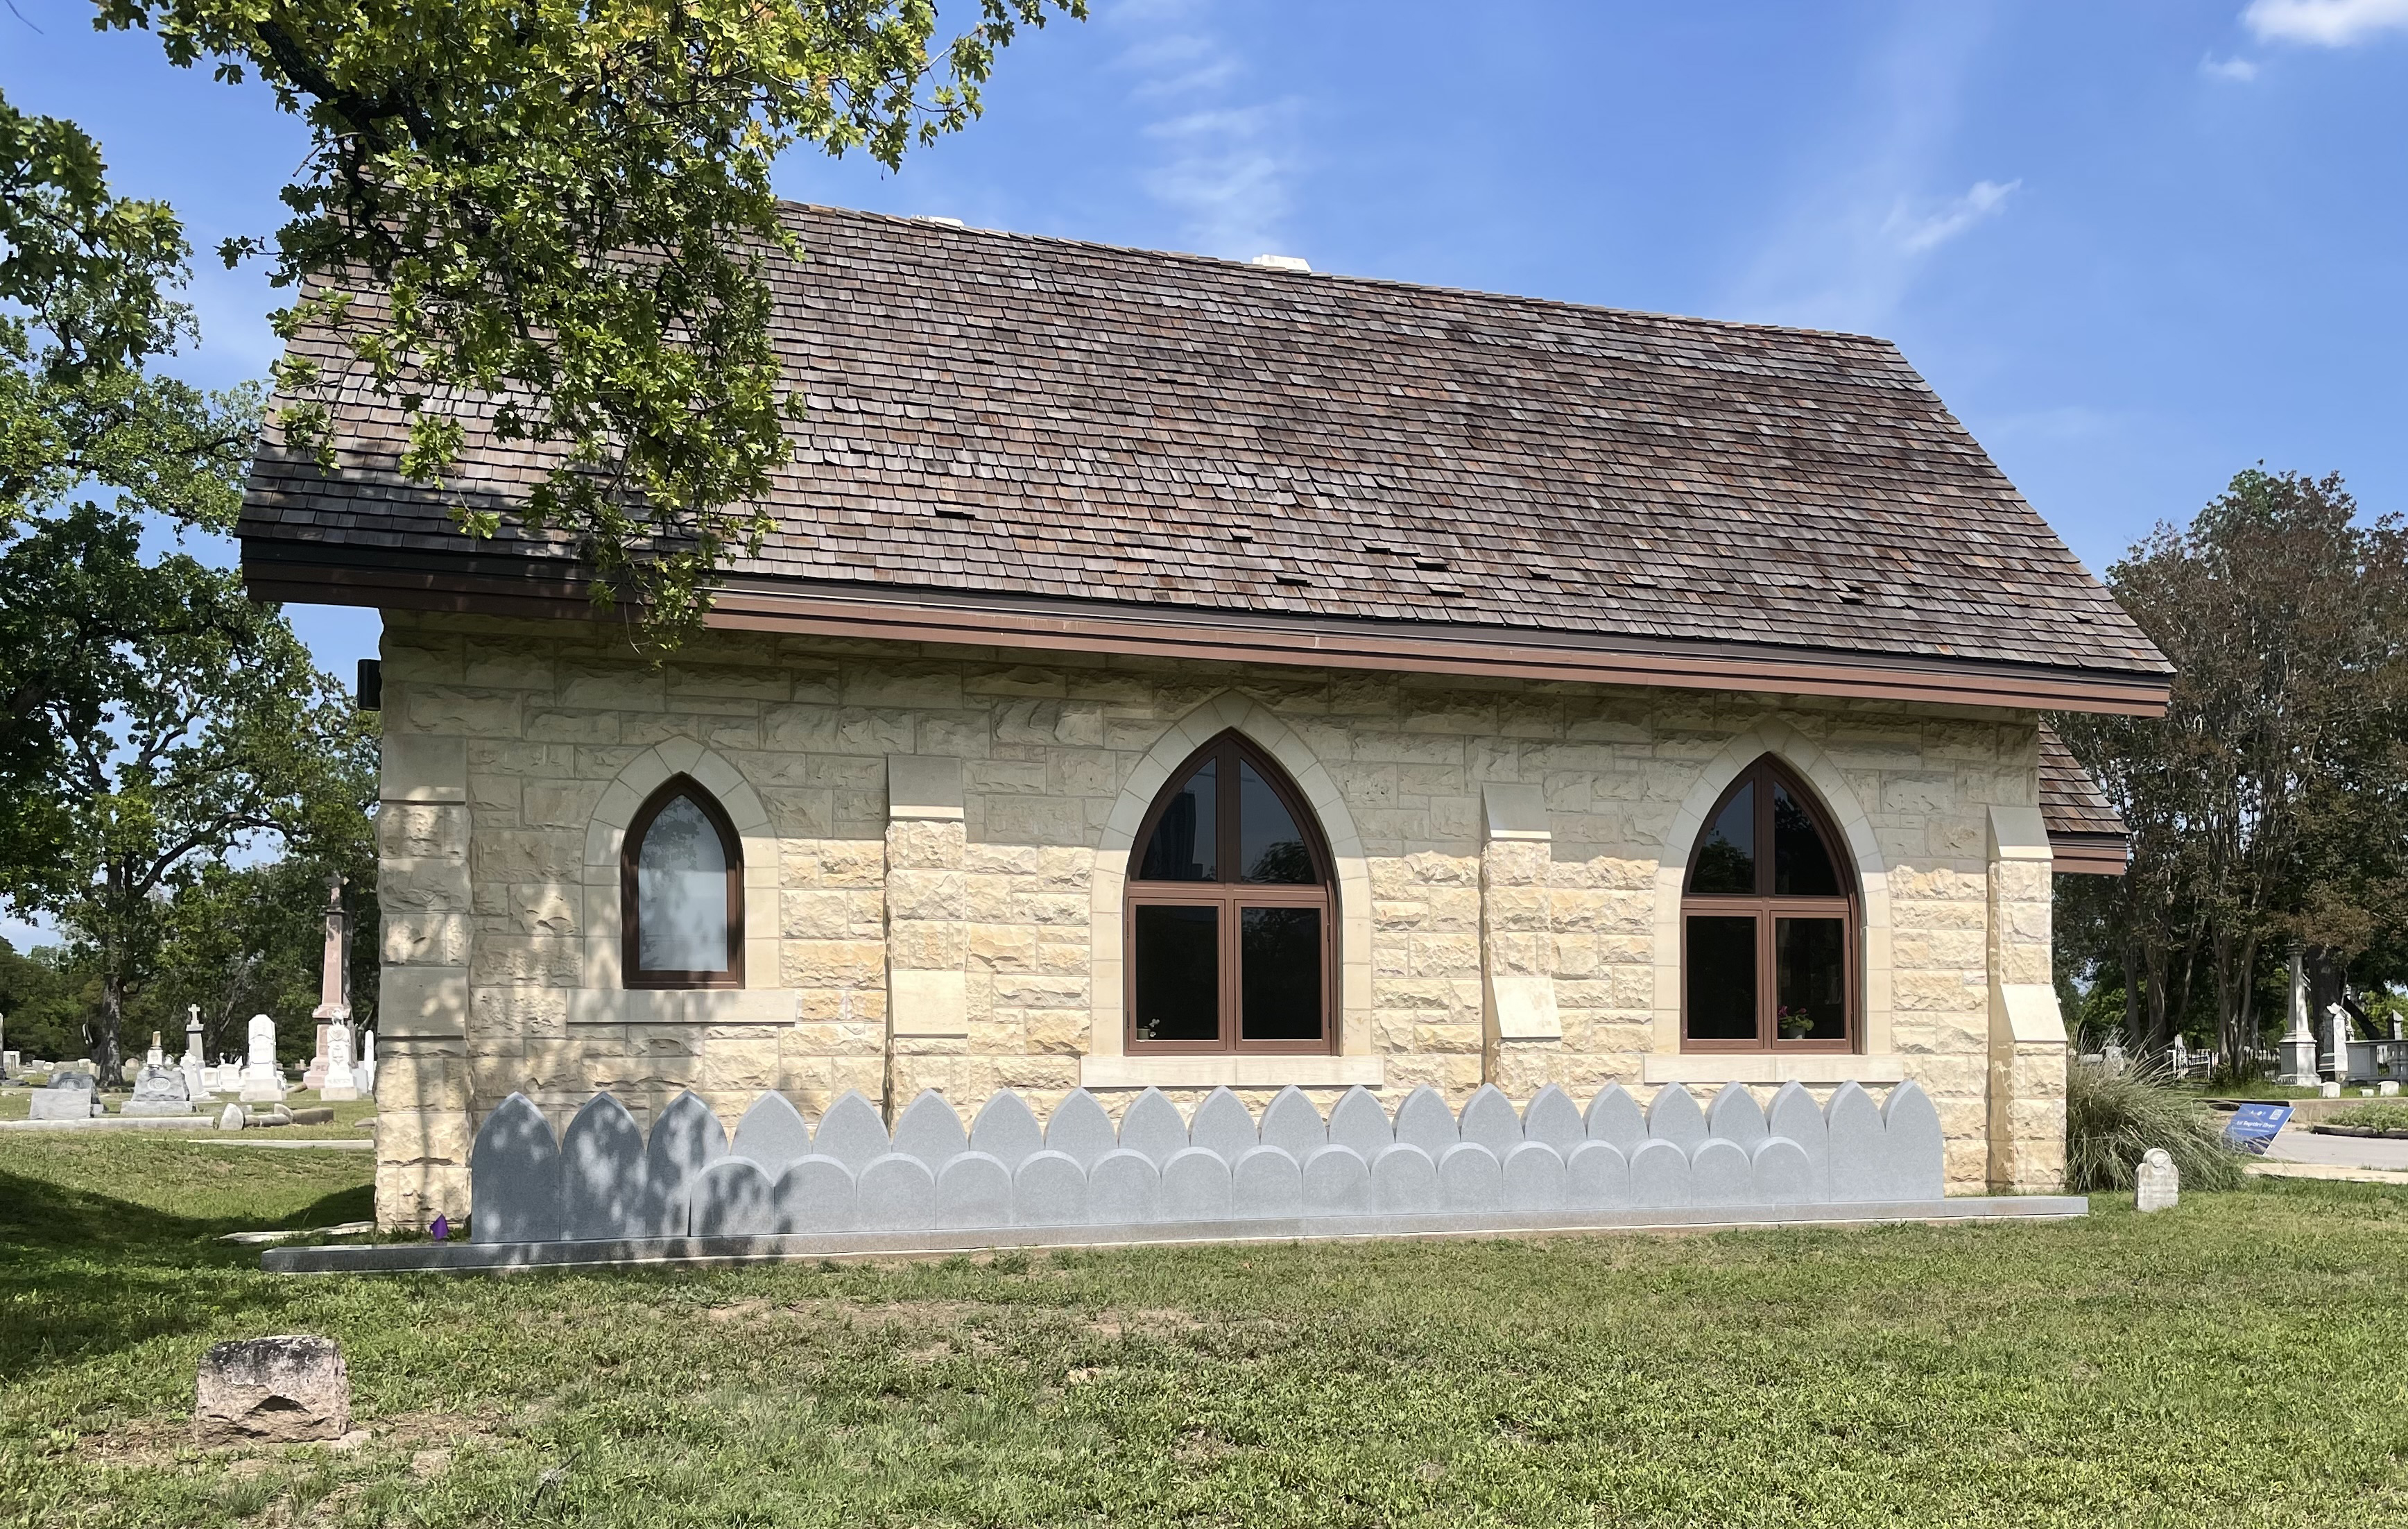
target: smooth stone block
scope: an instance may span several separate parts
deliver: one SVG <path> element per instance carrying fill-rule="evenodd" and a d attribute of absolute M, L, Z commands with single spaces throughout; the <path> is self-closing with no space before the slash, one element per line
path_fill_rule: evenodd
<path fill-rule="evenodd" d="M 1566 1202 L 1570 1208 L 1587 1209 L 1620 1208 L 1632 1204 L 1633 1195 L 1627 1160 L 1620 1148 L 1604 1141 L 1589 1141 L 1574 1148 L 1566 1161 Z"/>
<path fill-rule="evenodd" d="M 1502 1167 L 1495 1154 L 1484 1146 L 1469 1142 L 1457 1142 L 1436 1163 L 1440 1204 L 1444 1210 L 1473 1213 L 1495 1213 L 1503 1204 Z M 1375 1194 L 1379 1187 L 1375 1176 Z"/>
<path fill-rule="evenodd" d="M 690 1192 L 692 1185 L 709 1166 L 727 1154 L 727 1134 L 722 1122 L 700 1097 L 687 1090 L 672 1101 L 656 1118 L 647 1145 L 647 1210 L 652 1235 L 675 1236 L 688 1234 L 690 1222 Z"/>
<path fill-rule="evenodd" d="M 954 1157 L 968 1150 L 968 1138 L 957 1114 L 939 1092 L 925 1089 L 906 1107 L 895 1124 L 892 1151 L 917 1160 L 934 1175 Z"/>
<path fill-rule="evenodd" d="M 1025 1226 L 1071 1226 L 1089 1222 L 1087 1172 L 1077 1160 L 1065 1153 L 1047 1149 L 1031 1154 L 1021 1162 L 1014 1175 L 1013 1223 Z"/>
<path fill-rule="evenodd" d="M 810 1132 L 802 1116 L 781 1093 L 765 1091 L 747 1110 L 738 1123 L 729 1156 L 746 1158 L 761 1166 L 774 1179 L 794 1161 L 811 1152 Z"/>
<path fill-rule="evenodd" d="M 1503 1205 L 1515 1211 L 1553 1211 L 1564 1208 L 1568 1202 L 1566 1161 L 1550 1145 L 1526 1140 L 1511 1150 L 1502 1162 Z"/>
<path fill-rule="evenodd" d="M 1521 1119 L 1507 1096 L 1493 1085 L 1484 1084 L 1466 1102 L 1459 1123 L 1461 1140 L 1484 1147 L 1501 1164 L 1503 1158 L 1525 1140 Z"/>
<path fill-rule="evenodd" d="M 1045 1143 L 1047 1149 L 1066 1154 L 1086 1170 L 1117 1147 L 1117 1131 L 1108 1113 L 1091 1092 L 1082 1089 L 1069 1093 L 1053 1112 L 1046 1125 Z"/>
<path fill-rule="evenodd" d="M 1383 1149 L 1370 1163 L 1369 1176 L 1371 1211 L 1383 1215 L 1431 1215 L 1440 1207 L 1436 1164 L 1427 1153 L 1409 1144 L 1396 1143 Z"/>
<path fill-rule="evenodd" d="M 1670 1208 L 1686 1206 L 1691 1203 L 1690 1168 L 1688 1154 L 1673 1142 L 1652 1139 L 1641 1144 L 1629 1157 L 1629 1177 L 1633 1205 L 1644 1208 Z"/>
<path fill-rule="evenodd" d="M 1328 1143 L 1326 1126 L 1317 1107 L 1301 1089 L 1292 1085 L 1283 1088 L 1266 1108 L 1258 1132 L 1261 1145 L 1280 1148 L 1300 1164 L 1311 1152 Z"/>
<path fill-rule="evenodd" d="M 1753 1167 L 1747 1148 L 1729 1139 L 1713 1136 L 1701 1143 L 1690 1156 L 1690 1204 L 1704 1205 L 1727 1205 L 1752 1203 L 1754 1188 Z"/>
<path fill-rule="evenodd" d="M 562 1235 L 562 1196 L 560 1150 L 548 1122 L 531 1101 L 515 1091 L 485 1118 L 472 1147 L 470 1163 L 471 1194 L 470 1240 L 477 1243 L 552 1241 Z"/>
<path fill-rule="evenodd" d="M 1259 1145 L 1259 1135 L 1253 1116 L 1232 1091 L 1225 1087 L 1214 1089 L 1197 1107 L 1187 1132 L 1193 1146 L 1215 1152 L 1226 1164 L 1235 1162 L 1242 1154 Z"/>
<path fill-rule="evenodd" d="M 1159 1219 L 1159 1173 L 1154 1161 L 1143 1153 L 1117 1147 L 1098 1158 L 1088 1170 L 1088 1215 L 1090 1225 L 1144 1224 Z"/>
<path fill-rule="evenodd" d="M 1028 1158 L 1044 1149 L 1044 1134 L 1032 1111 L 1017 1092 L 1008 1088 L 994 1094 L 979 1111 L 969 1132 L 968 1149 L 994 1157 L 1015 1173 Z"/>
<path fill-rule="evenodd" d="M 857 1177 L 870 1162 L 892 1150 L 892 1142 L 877 1107 L 857 1091 L 849 1090 L 833 1103 L 819 1122 L 812 1139 L 811 1153 L 838 1161 Z"/>
<path fill-rule="evenodd" d="M 2170 1154 L 2163 1148 L 2152 1147 L 2144 1153 L 2135 1171 L 2135 1209 L 2144 1215 L 2175 1208 L 2179 1203 L 2180 1174 Z"/>
<path fill-rule="evenodd" d="M 1376 1097 L 1358 1084 L 1346 1091 L 1332 1109 L 1327 1123 L 1327 1138 L 1329 1145 L 1346 1147 L 1368 1163 L 1396 1140 L 1391 1121 Z"/>
<path fill-rule="evenodd" d="M 1162 1170 L 1160 1187 L 1160 1214 L 1166 1221 L 1216 1221 L 1228 1219 L 1232 1213 L 1232 1181 L 1228 1162 L 1209 1148 L 1191 1147 L 1172 1155 Z"/>
<path fill-rule="evenodd" d="M 623 1103 L 608 1093 L 596 1093 L 580 1108 L 562 1135 L 560 1159 L 562 1237 L 567 1240 L 613 1240 L 652 1234 L 646 1203 L 647 1158 L 642 1132 Z"/>
<path fill-rule="evenodd" d="M 991 1154 L 966 1150 L 951 1159 L 938 1174 L 935 1190 L 935 1225 L 950 1229 L 1001 1228 L 1013 1224 L 1013 1176 L 1010 1168 Z"/>
<path fill-rule="evenodd" d="M 1280 1147 L 1262 1146 L 1241 1154 L 1232 1170 L 1232 1216 L 1238 1219 L 1283 1219 L 1302 1216 L 1304 1209 L 1302 1168 L 1297 1158 Z"/>
<path fill-rule="evenodd" d="M 1560 1162 L 1587 1137 L 1587 1129 L 1577 1106 L 1562 1089 L 1550 1082 L 1534 1096 L 1522 1114 L 1522 1135 L 1526 1142 L 1542 1143 L 1554 1149 Z"/>
<path fill-rule="evenodd" d="M 1799 1147 L 1807 1162 L 1806 1204 L 1822 1204 L 1829 1198 L 1828 1158 L 1828 1135 L 1823 1111 L 1806 1088 L 1792 1080 L 1775 1091 L 1768 1110 L 1768 1136 L 1784 1138 Z"/>
<path fill-rule="evenodd" d="M 1860 1086 L 1852 1081 L 1843 1083 L 1832 1095 L 1824 1111 L 1828 1145 L 1829 1196 L 1832 1203 L 1845 1204 L 1881 1201 L 1890 1188 L 1886 1163 L 1886 1133 L 1878 1107 Z"/>
<path fill-rule="evenodd" d="M 1645 1118 L 1633 1097 L 1619 1084 L 1612 1084 L 1593 1098 L 1584 1117 L 1587 1139 L 1613 1146 L 1626 1159 L 1649 1137 Z"/>
<path fill-rule="evenodd" d="M 1308 1217 L 1361 1216 L 1369 1214 L 1371 1205 L 1369 1167 L 1363 1157 L 1349 1147 L 1332 1144 L 1314 1149 L 1302 1164 L 1302 1185 L 1305 1212 Z"/>
<path fill-rule="evenodd" d="M 1756 1144 L 1750 1157 L 1756 1202 L 1771 1204 L 1799 1204 L 1815 1203 L 1814 1170 L 1802 1146 L 1787 1138 L 1772 1135 Z"/>
<path fill-rule="evenodd" d="M 1885 1147 L 1883 1177 L 1888 1188 L 1883 1198 L 1899 1202 L 1939 1200 L 1945 1194 L 1944 1138 L 1935 1105 L 1917 1083 L 1911 1079 L 1894 1086 L 1882 1109 Z"/>
<path fill-rule="evenodd" d="M 1186 1124 L 1174 1104 L 1156 1088 L 1147 1088 L 1130 1104 L 1122 1120 L 1117 1141 L 1120 1148 L 1140 1153 L 1159 1170 L 1175 1154 L 1190 1146 Z"/>
<path fill-rule="evenodd" d="M 779 1234 L 802 1234 L 853 1231 L 859 1223 L 855 1176 L 843 1162 L 833 1157 L 813 1153 L 794 1161 L 774 1184 L 773 1220 Z"/>
<path fill-rule="evenodd" d="M 775 1198 L 775 1181 L 763 1166 L 750 1159 L 731 1154 L 710 1164 L 695 1181 L 690 1191 L 690 1227 L 694 1236 L 767 1235 L 777 1233 L 779 1217 Z"/>
<path fill-rule="evenodd" d="M 1769 1134 L 1764 1114 L 1749 1089 L 1742 1083 L 1727 1083 L 1716 1094 L 1707 1110 L 1707 1128 L 1710 1136 L 1731 1141 L 1749 1150 Z"/>
<path fill-rule="evenodd" d="M 1707 1138 L 1707 1131 L 1703 1114 L 1694 1098 L 1684 1086 L 1676 1083 L 1662 1087 L 1651 1101 L 1646 1113 L 1648 1139 L 1670 1142 L 1688 1153 Z"/>
<path fill-rule="evenodd" d="M 1442 1095 L 1427 1084 L 1413 1088 L 1398 1108 L 1393 1126 L 1393 1141 L 1416 1147 L 1435 1161 L 1462 1139 L 1456 1118 Z"/>
<path fill-rule="evenodd" d="M 926 1166 L 915 1157 L 890 1152 L 871 1161 L 859 1175 L 855 1191 L 859 1229 L 867 1231 L 919 1231 L 932 1228 L 935 1211 L 935 1178 Z"/>

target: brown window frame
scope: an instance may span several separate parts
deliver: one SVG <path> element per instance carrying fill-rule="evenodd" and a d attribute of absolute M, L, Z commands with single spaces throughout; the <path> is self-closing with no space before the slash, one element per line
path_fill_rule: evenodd
<path fill-rule="evenodd" d="M 623 925 L 622 986 L 633 989 L 731 989 L 744 987 L 744 869 L 741 841 L 714 794 L 690 776 L 682 773 L 671 776 L 648 797 L 633 817 L 623 840 L 621 858 L 622 921 Z M 728 956 L 725 967 L 712 971 L 647 971 L 640 963 L 640 906 L 638 879 L 638 860 L 644 839 L 659 813 L 681 796 L 694 800 L 719 835 L 726 865 Z"/>
<path fill-rule="evenodd" d="M 1123 900 L 1124 1047 L 1131 1055 L 1333 1055 L 1340 1043 L 1337 930 L 1339 910 L 1334 863 L 1318 819 L 1283 769 L 1241 734 L 1226 731 L 1193 753 L 1172 772 L 1146 814 L 1131 849 Z M 1140 1041 L 1137 1035 L 1137 910 L 1146 905 L 1213 906 L 1219 908 L 1219 1028 L 1213 1041 Z M 1321 911 L 1322 1036 L 1313 1040 L 1248 1041 L 1242 1039 L 1241 914 L 1248 907 L 1315 907 Z M 1216 863 L 1223 879 L 1211 882 L 1140 880 L 1139 872 L 1160 818 L 1187 781 L 1209 759 L 1216 761 Z M 1301 831 L 1315 879 L 1312 884 L 1258 885 L 1236 880 L 1240 840 L 1240 762 L 1250 765 L 1279 799 Z"/>
<path fill-rule="evenodd" d="M 1721 793 L 1700 825 L 1684 867 L 1681 903 L 1680 1048 L 1684 1053 L 1746 1053 L 1852 1054 L 1860 1051 L 1863 1038 L 1863 935 L 1860 894 L 1853 859 L 1831 826 L 1831 814 L 1818 794 L 1775 757 L 1766 754 L 1738 774 Z M 1691 916 L 1756 917 L 1757 1035 L 1753 1039 L 1692 1039 L 1688 1033 L 1689 923 Z M 1846 1033 L 1839 1039 L 1782 1039 L 1777 1032 L 1778 982 L 1774 960 L 1777 920 L 1782 917 L 1842 918 L 1845 964 L 1843 1008 Z M 1770 891 L 1774 878 L 1773 789 L 1778 785 L 1801 803 L 1843 889 L 1838 896 L 1778 896 Z M 1691 891 L 1700 854 L 1730 799 L 1750 785 L 1756 786 L 1756 891 L 1751 894 L 1703 894 Z"/>

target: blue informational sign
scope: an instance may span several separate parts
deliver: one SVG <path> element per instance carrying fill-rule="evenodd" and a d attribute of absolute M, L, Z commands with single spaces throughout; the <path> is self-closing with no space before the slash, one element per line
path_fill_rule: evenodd
<path fill-rule="evenodd" d="M 2292 1114 L 2292 1106 L 2286 1103 L 2244 1103 L 2238 1106 L 2224 1133 L 2228 1142 L 2237 1148 L 2262 1156 Z"/>

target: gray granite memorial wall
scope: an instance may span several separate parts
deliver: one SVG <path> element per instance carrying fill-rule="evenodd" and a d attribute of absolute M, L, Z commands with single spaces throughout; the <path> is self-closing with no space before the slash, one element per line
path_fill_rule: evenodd
<path fill-rule="evenodd" d="M 1283 1089 L 1256 1118 L 1232 1092 L 1216 1089 L 1187 1118 L 1158 1090 L 1140 1093 L 1116 1125 L 1094 1095 L 1075 1090 L 1042 1122 L 1013 1091 L 988 1098 L 967 1125 L 941 1094 L 924 1091 L 899 1114 L 891 1134 L 872 1103 L 848 1092 L 813 1127 L 781 1094 L 764 1093 L 730 1132 L 696 1095 L 681 1094 L 646 1132 L 614 1096 L 595 1094 L 558 1135 L 533 1103 L 515 1093 L 487 1117 L 472 1148 L 471 1240 L 485 1245 L 699 1237 L 894 1235 L 987 1230 L 1197 1227 L 1372 1230 L 1524 1215 L 1543 1226 L 1568 1213 L 1938 1203 L 1943 1195 L 1942 1131 L 1928 1096 L 1907 1081 L 1879 1105 L 1856 1084 L 1842 1085 L 1821 1107 L 1802 1086 L 1785 1084 L 1765 1108 L 1742 1086 L 1728 1085 L 1705 1106 L 1677 1084 L 1661 1089 L 1644 1110 L 1617 1085 L 1582 1108 L 1552 1085 L 1518 1112 L 1498 1089 L 1484 1087 L 1455 1114 L 1434 1089 L 1416 1089 L 1391 1116 L 1367 1089 L 1348 1090 L 1325 1116 L 1300 1089 Z"/>

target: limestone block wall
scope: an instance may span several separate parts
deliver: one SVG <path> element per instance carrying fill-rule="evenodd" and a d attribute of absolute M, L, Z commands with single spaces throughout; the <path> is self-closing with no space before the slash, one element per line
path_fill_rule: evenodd
<path fill-rule="evenodd" d="M 2063 1083 L 2044 1039 L 2021 1042 L 2000 1075 L 1993 967 L 2003 948 L 2046 971 L 2045 878 L 2001 892 L 1991 812 L 2036 806 L 2036 719 L 2028 714 L 1788 698 L 1014 653 L 737 633 L 708 634 L 654 666 L 587 627 L 389 612 L 385 635 L 384 1000 L 380 1214 L 396 1224 L 461 1206 L 476 1123 L 515 1091 L 560 1125 L 591 1092 L 606 1089 L 647 1120 L 687 1089 L 728 1118 L 770 1089 L 814 1117 L 848 1089 L 896 1110 L 925 1088 L 969 1099 L 1014 1089 L 1041 1112 L 1082 1086 L 1115 1108 L 1151 1084 L 1187 1109 L 1223 1084 L 1257 1110 L 1291 1082 L 1326 1103 L 1359 1083 L 1392 1105 L 1424 1084 L 1458 1105 L 1485 1082 L 1524 1102 L 1550 1082 L 1584 1098 L 1617 1081 L 1643 1100 L 1664 1085 L 1833 1088 L 1917 1080 L 1941 1115 L 1951 1191 L 2042 1183 Z M 1123 1055 L 1119 890 L 1137 818 L 1197 741 L 1236 725 L 1298 780 L 1340 862 L 1341 1055 L 1177 1065 Z M 1770 748 L 1815 786 L 1838 821 L 1866 887 L 1864 1056 L 1811 1060 L 1679 1055 L 1678 876 L 1702 816 L 1732 774 Z M 734 994 L 628 994 L 616 987 L 618 829 L 649 790 L 679 771 L 724 782 L 760 818 L 747 829 L 748 988 Z"/>

